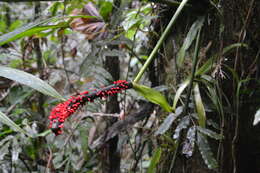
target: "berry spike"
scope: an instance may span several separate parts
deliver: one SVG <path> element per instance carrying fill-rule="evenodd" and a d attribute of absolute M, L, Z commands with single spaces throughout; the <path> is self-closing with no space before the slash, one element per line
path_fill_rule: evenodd
<path fill-rule="evenodd" d="M 76 95 L 72 96 L 66 101 L 55 106 L 52 110 L 49 117 L 50 122 L 49 126 L 56 136 L 62 133 L 62 129 L 64 125 L 65 120 L 74 113 L 81 107 L 88 102 L 92 102 L 97 98 L 105 98 L 121 92 L 123 90 L 129 89 L 132 88 L 132 83 L 124 80 L 117 80 L 119 81 L 114 81 L 112 85 L 96 90 L 92 91 L 93 92 L 86 91 Z"/>

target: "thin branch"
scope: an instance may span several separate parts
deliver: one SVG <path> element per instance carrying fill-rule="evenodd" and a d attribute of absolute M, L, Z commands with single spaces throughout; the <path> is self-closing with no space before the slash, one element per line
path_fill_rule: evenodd
<path fill-rule="evenodd" d="M 53 156 L 53 155 L 52 151 L 50 147 L 48 147 L 49 152 L 49 156 L 46 167 L 45 173 L 46 173 L 50 172 L 48 170 L 48 168 L 50 168 L 51 163 Z"/>
<path fill-rule="evenodd" d="M 106 117 L 114 117 L 118 118 L 119 116 L 119 114 L 115 113 L 114 114 L 102 113 L 92 113 L 93 116 L 97 116 Z"/>
<path fill-rule="evenodd" d="M 148 0 L 155 3 L 159 3 L 168 5 L 172 7 L 178 7 L 180 4 L 180 2 L 172 0 Z M 193 7 L 189 4 L 186 4 L 185 7 Z"/>
<path fill-rule="evenodd" d="M 19 84 L 15 82 L 13 83 L 12 83 L 10 87 L 8 87 L 7 91 L 2 94 L 0 93 L 1 96 L 0 101 L 1 103 L 9 94 L 12 87 L 13 89 L 13 87 L 18 85 Z"/>
<path fill-rule="evenodd" d="M 95 141 L 93 143 L 90 147 L 92 149 L 97 149 L 101 147 L 109 140 L 117 135 L 121 132 L 132 126 L 137 122 L 142 120 L 146 117 L 150 116 L 150 115 L 153 111 L 153 104 L 149 103 L 146 103 L 142 108 L 140 111 L 133 113 L 127 116 L 125 120 L 122 120 L 115 123 L 106 130 L 105 134 L 102 135 Z"/>
<path fill-rule="evenodd" d="M 181 12 L 188 1 L 189 0 L 183 0 L 176 11 L 171 20 L 167 26 L 165 30 L 157 43 L 155 47 L 152 51 L 150 55 L 141 69 L 134 80 L 135 83 L 138 83 L 143 75 L 147 68 L 154 58 L 159 49 L 164 41 L 167 37 L 168 35 L 172 30 L 172 28 Z"/>
<path fill-rule="evenodd" d="M 25 162 L 25 160 L 20 157 L 19 158 L 22 162 L 28 171 L 30 173 L 32 173 L 32 171 L 28 164 Z"/>

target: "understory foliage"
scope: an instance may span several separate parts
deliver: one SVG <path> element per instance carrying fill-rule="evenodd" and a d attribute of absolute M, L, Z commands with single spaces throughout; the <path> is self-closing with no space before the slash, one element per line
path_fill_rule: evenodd
<path fill-rule="evenodd" d="M 231 166 L 234 171 L 238 168 L 238 143 L 241 131 L 239 126 L 241 108 L 251 99 L 249 127 L 257 126 L 260 118 L 259 62 L 259 49 L 252 47 L 253 41 L 260 34 L 252 33 L 248 42 L 246 32 L 254 5 L 260 5 L 253 1 L 246 14 L 241 14 L 244 26 L 241 30 L 237 39 L 223 44 L 226 29 L 222 3 L 217 0 L 201 1 L 200 6 L 192 1 L 154 1 L 141 0 L 137 1 L 103 0 L 67 0 L 61 1 L 0 3 L 0 169 L 4 172 L 108 172 L 113 169 L 112 160 L 114 155 L 108 150 L 116 148 L 115 152 L 119 154 L 119 169 L 115 172 L 180 172 L 180 163 L 185 160 L 198 159 L 202 162 L 194 162 L 197 167 L 202 168 L 207 172 L 214 171 L 223 172 L 225 152 L 230 147 Z M 241 60 L 247 51 L 250 51 L 250 63 Z M 120 107 L 116 113 L 109 112 L 109 107 Z M 110 147 L 112 139 L 116 139 L 114 145 Z M 112 63 L 117 58 L 120 64 Z M 233 128 L 227 133 L 230 123 Z M 117 69 L 116 75 L 110 72 Z M 213 36 L 207 36 L 211 31 Z M 112 98 L 118 100 L 113 103 Z"/>

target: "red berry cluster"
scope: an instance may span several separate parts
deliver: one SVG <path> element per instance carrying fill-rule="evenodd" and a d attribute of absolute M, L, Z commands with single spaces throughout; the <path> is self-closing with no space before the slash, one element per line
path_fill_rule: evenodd
<path fill-rule="evenodd" d="M 49 117 L 50 121 L 50 125 L 49 126 L 55 134 L 56 135 L 58 135 L 62 133 L 62 129 L 64 125 L 64 121 L 71 115 L 87 102 L 92 102 L 97 98 L 105 98 L 108 96 L 113 95 L 127 89 L 132 88 L 132 84 L 124 80 L 113 81 L 113 85 L 108 86 L 91 92 L 87 91 L 81 93 L 75 96 L 71 96 L 68 100 L 55 106 L 52 110 Z"/>

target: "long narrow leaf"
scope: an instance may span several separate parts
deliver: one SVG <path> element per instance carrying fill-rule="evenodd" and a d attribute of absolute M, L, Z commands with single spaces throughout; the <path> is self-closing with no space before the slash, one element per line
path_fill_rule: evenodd
<path fill-rule="evenodd" d="M 23 133 L 27 135 L 29 135 L 25 132 L 27 131 L 25 131 L 19 127 L 16 123 L 11 120 L 10 118 L 0 111 L 0 122 L 9 126 L 9 127 L 15 131 Z"/>
<path fill-rule="evenodd" d="M 161 148 L 158 148 L 155 152 L 150 163 L 150 165 L 147 171 L 147 173 L 156 173 L 156 166 L 159 162 L 161 155 L 162 151 Z"/>
<path fill-rule="evenodd" d="M 164 134 L 171 126 L 173 122 L 177 119 L 182 112 L 183 111 L 183 107 L 178 107 L 175 112 L 176 113 L 171 113 L 166 117 L 168 118 L 165 118 L 163 123 L 159 126 L 158 130 L 155 132 L 155 136 Z"/>
<path fill-rule="evenodd" d="M 170 127 L 173 122 L 177 117 L 174 113 L 170 113 L 167 117 L 167 118 L 164 119 L 164 122 L 163 122 L 155 133 L 155 136 L 164 134 Z"/>
<path fill-rule="evenodd" d="M 61 23 L 63 24 L 54 25 L 38 26 L 25 31 L 15 35 L 9 39 L 3 42 L 0 42 L 0 45 L 19 39 L 19 38 L 28 37 L 38 33 L 44 31 L 51 29 L 55 29 L 65 27 L 69 25 L 65 23 Z"/>
<path fill-rule="evenodd" d="M 190 80 L 190 78 L 186 80 L 180 85 L 180 86 L 177 91 L 174 98 L 173 107 L 172 106 L 173 110 L 174 111 L 175 111 L 177 104 L 178 100 L 179 100 L 182 93 L 189 84 Z"/>
<path fill-rule="evenodd" d="M 236 44 L 232 44 L 228 46 L 223 49 L 223 54 L 227 54 L 228 53 L 235 48 L 243 47 L 247 48 L 248 47 L 247 44 L 241 43 L 234 43 Z"/>
<path fill-rule="evenodd" d="M 215 139 L 218 140 L 223 138 L 223 136 L 209 129 L 204 128 L 197 126 L 198 131 L 203 134 Z"/>
<path fill-rule="evenodd" d="M 203 26 L 204 18 L 205 17 L 199 17 L 193 24 L 190 29 L 180 50 L 178 53 L 177 58 L 177 63 L 178 67 L 181 67 L 183 64 L 186 52 L 189 48 L 195 39 L 195 38 L 197 35 L 197 33 L 202 26 Z"/>
<path fill-rule="evenodd" d="M 16 39 L 21 37 L 25 31 L 26 31 L 34 27 L 38 26 L 42 24 L 47 23 L 57 18 L 58 17 L 52 17 L 54 18 L 49 18 L 44 20 L 40 19 L 34 22 L 28 24 L 24 26 L 14 30 L 14 31 L 8 33 L 1 36 L 0 37 L 0 46 Z"/>
<path fill-rule="evenodd" d="M 205 127 L 206 121 L 206 115 L 205 110 L 201 97 L 198 84 L 196 83 L 194 87 L 194 99 L 198 115 L 198 120 L 199 124 L 201 127 Z"/>
<path fill-rule="evenodd" d="M 215 56 L 213 56 L 205 62 L 198 70 L 196 70 L 195 76 L 202 75 L 206 73 L 211 69 L 215 59 Z"/>
<path fill-rule="evenodd" d="M 210 148 L 206 137 L 202 134 L 198 132 L 197 135 L 197 144 L 203 159 L 205 163 L 208 167 L 210 169 L 216 169 L 218 166 L 216 159 L 213 156 L 213 154 Z"/>
<path fill-rule="evenodd" d="M 64 100 L 64 98 L 52 87 L 48 84 L 43 81 L 37 77 L 36 77 L 31 74 L 27 73 L 23 71 L 12 68 L 1 66 L 0 67 L 0 76 L 7 78 L 28 86 L 42 93 L 59 99 Z"/>
<path fill-rule="evenodd" d="M 165 97 L 166 96 L 164 96 L 159 92 L 153 89 L 143 85 L 138 85 L 140 84 L 133 83 L 133 89 L 134 89 L 140 94 L 148 100 L 152 102 L 153 103 L 160 105 L 164 110 L 168 112 L 172 112 L 172 108 L 171 107 L 168 103 Z"/>
<path fill-rule="evenodd" d="M 68 23 L 62 23 L 57 25 L 39 26 L 50 22 L 52 22 L 66 18 L 80 18 L 78 17 L 85 18 L 97 18 L 94 16 L 88 16 L 82 15 L 78 15 L 76 16 L 56 16 L 51 18 L 45 19 L 40 19 L 14 30 L 14 31 L 8 33 L 1 36 L 0 37 L 0 46 L 2 45 L 23 37 L 30 36 L 39 32 L 44 31 L 50 29 L 54 29 L 58 28 L 67 27 L 69 26 Z"/>
<path fill-rule="evenodd" d="M 214 61 L 218 55 L 214 55 L 208 59 L 201 67 L 197 70 L 195 75 L 198 76 L 198 75 L 202 75 L 208 72 L 211 68 L 214 62 Z M 234 48 L 244 47 L 247 48 L 247 45 L 242 43 L 237 43 L 230 45 L 224 48 L 223 51 L 223 55 L 226 54 L 230 53 Z"/>

